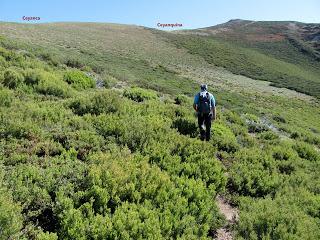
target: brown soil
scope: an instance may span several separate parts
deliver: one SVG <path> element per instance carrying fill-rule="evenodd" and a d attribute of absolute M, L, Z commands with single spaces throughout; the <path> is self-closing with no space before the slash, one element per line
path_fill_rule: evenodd
<path fill-rule="evenodd" d="M 283 35 L 279 34 L 264 34 L 258 35 L 254 34 L 250 34 L 245 37 L 250 41 L 267 42 L 275 42 L 284 40 L 286 38 Z"/>
<path fill-rule="evenodd" d="M 238 211 L 235 207 L 231 206 L 229 202 L 222 196 L 218 196 L 216 200 L 216 201 L 221 213 L 224 215 L 227 221 L 227 224 L 221 228 L 217 230 L 216 235 L 216 239 L 219 240 L 232 240 L 233 238 L 233 234 L 230 229 L 233 223 L 234 224 L 238 219 Z"/>

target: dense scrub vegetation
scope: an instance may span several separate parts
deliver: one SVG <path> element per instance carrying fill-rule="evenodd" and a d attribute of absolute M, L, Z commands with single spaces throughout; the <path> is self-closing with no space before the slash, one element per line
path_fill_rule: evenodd
<path fill-rule="evenodd" d="M 320 197 L 319 158 L 320 139 L 319 104 L 279 97 L 265 96 L 258 97 L 238 92 L 215 92 L 219 100 L 218 119 L 213 125 L 213 135 L 210 142 L 202 142 L 197 138 L 198 132 L 192 109 L 192 99 L 184 94 L 194 89 L 194 82 L 178 83 L 181 77 L 161 66 L 152 67 L 149 79 L 142 79 L 140 83 L 149 82 L 144 88 L 128 86 L 124 89 L 95 88 L 93 76 L 94 67 L 83 64 L 76 60 L 64 61 L 45 55 L 36 57 L 27 51 L 18 51 L 6 40 L 0 50 L 0 238 L 33 239 L 209 239 L 225 221 L 214 202 L 218 193 L 228 193 L 232 202 L 240 208 L 240 221 L 235 227 L 237 239 L 320 239 Z M 114 81 L 122 82 L 127 73 L 120 75 L 112 74 L 101 67 L 99 77 Z M 131 71 L 143 72 L 151 66 L 137 65 Z M 137 82 L 128 80 L 128 84 L 136 85 Z M 173 76 L 173 81 L 165 81 Z"/>
<path fill-rule="evenodd" d="M 154 91 L 131 87 L 123 92 L 115 90 L 90 90 L 93 86 L 91 78 L 81 71 L 62 67 L 57 68 L 25 55 L 1 47 L 1 54 L 6 60 L 1 67 L 1 109 L 0 113 L 1 161 L 0 189 L 1 193 L 1 239 L 12 237 L 22 239 L 144 239 L 206 239 L 209 234 L 220 226 L 224 221 L 215 204 L 214 197 L 225 188 L 226 180 L 223 174 L 222 166 L 214 156 L 215 149 L 207 143 L 179 134 L 174 125 L 179 111 L 188 112 L 186 107 L 175 105 L 172 100 L 162 101 Z"/>
<path fill-rule="evenodd" d="M 146 55 L 141 58 L 133 57 L 129 57 L 123 54 L 107 51 L 94 47 L 88 50 L 82 45 L 80 51 L 77 46 L 71 48 L 68 44 L 63 48 L 56 47 L 57 43 L 41 46 L 41 44 L 28 44 L 18 39 L 14 39 L 2 38 L 1 43 L 4 47 L 15 50 L 28 52 L 28 55 L 39 58 L 47 63 L 51 66 L 59 68 L 70 67 L 69 71 L 63 73 L 66 82 L 75 86 L 76 89 L 90 87 L 92 83 L 86 76 L 79 77 L 84 74 L 80 71 L 97 73 L 106 86 L 113 86 L 117 83 L 124 83 L 144 88 L 153 89 L 157 91 L 173 94 L 192 94 L 198 85 L 191 79 L 182 76 L 161 64 L 157 63 L 151 63 L 145 59 Z M 73 41 L 73 35 L 72 37 L 69 41 Z M 77 78 L 77 82 L 73 81 Z M 84 34 L 82 32 L 78 34 Z"/>

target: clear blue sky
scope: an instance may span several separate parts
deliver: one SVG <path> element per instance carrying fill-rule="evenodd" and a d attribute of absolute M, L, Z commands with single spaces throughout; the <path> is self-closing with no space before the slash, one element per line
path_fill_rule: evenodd
<path fill-rule="evenodd" d="M 183 28 L 196 28 L 215 25 L 233 19 L 238 18 L 252 20 L 292 20 L 304 22 L 309 22 L 320 23 L 320 0 L 188 0 L 160 0 L 156 1 L 140 0 L 53 0 L 0 0 L 0 21 L 21 22 L 27 22 L 22 20 L 22 16 L 29 16 L 40 17 L 42 22 L 76 21 L 87 22 L 107 22 L 139 25 L 156 28 L 158 22 L 163 23 L 179 23 L 183 24 Z"/>

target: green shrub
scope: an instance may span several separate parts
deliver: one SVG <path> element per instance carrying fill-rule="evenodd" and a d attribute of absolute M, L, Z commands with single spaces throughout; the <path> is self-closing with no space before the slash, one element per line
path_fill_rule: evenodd
<path fill-rule="evenodd" d="M 58 66 L 59 65 L 59 61 L 57 57 L 52 54 L 51 54 L 48 52 L 42 52 L 38 53 L 38 56 L 45 61 L 54 66 Z"/>
<path fill-rule="evenodd" d="M 216 192 L 224 190 L 225 184 L 225 179 L 223 175 L 221 166 L 219 162 L 216 158 L 214 154 L 215 151 L 210 144 L 206 144 L 198 140 L 196 143 L 192 143 L 189 139 L 186 144 L 181 148 L 180 152 L 176 153 L 180 156 L 181 160 L 181 172 L 178 173 L 179 176 L 181 174 L 189 177 L 201 180 L 208 186 L 212 184 Z M 174 162 L 177 159 L 173 159 Z"/>
<path fill-rule="evenodd" d="M 14 99 L 14 95 L 10 90 L 3 88 L 0 87 L 0 107 L 10 107 L 10 106 Z"/>
<path fill-rule="evenodd" d="M 148 165 L 147 158 L 139 156 L 132 156 L 129 152 L 123 150 L 105 154 L 96 154 L 90 157 L 91 164 L 86 180 L 88 188 L 86 192 L 79 192 L 72 197 L 59 191 L 57 195 L 58 202 L 57 211 L 60 226 L 59 235 L 65 239 L 79 239 L 101 237 L 128 239 L 176 239 L 180 238 L 193 239 L 206 239 L 212 226 L 215 230 L 223 221 L 212 199 L 213 190 L 207 189 L 201 181 L 187 178 L 170 178 L 168 174 L 162 171 L 157 167 Z"/>
<path fill-rule="evenodd" d="M 72 199 L 64 196 L 59 192 L 58 197 L 59 206 L 58 207 L 60 222 L 59 236 L 63 239 L 71 240 L 75 239 L 84 240 L 89 238 L 96 239 L 101 239 L 108 238 L 112 239 L 116 237 L 112 232 L 112 223 L 109 216 L 107 215 L 104 216 L 99 214 L 95 215 L 92 206 L 92 202 L 85 203 L 76 209 L 73 207 L 73 203 Z"/>
<path fill-rule="evenodd" d="M 281 145 L 276 146 L 272 148 L 273 153 L 272 154 L 274 159 L 282 161 L 284 160 L 285 161 L 296 158 L 298 156 L 289 144 L 283 144 Z"/>
<path fill-rule="evenodd" d="M 14 89 L 18 87 L 23 81 L 23 77 L 20 73 L 13 69 L 9 69 L 4 72 L 3 83 L 3 85 L 9 88 Z"/>
<path fill-rule="evenodd" d="M 73 149 L 77 151 L 77 158 L 81 160 L 86 160 L 87 156 L 93 152 L 96 152 L 101 150 L 104 148 L 105 142 L 102 136 L 98 135 L 95 131 L 91 130 L 85 130 L 83 129 L 79 130 L 59 132 L 54 132 L 54 139 L 61 144 L 46 143 L 43 147 L 43 144 L 39 144 L 37 147 L 37 156 L 44 156 L 48 155 L 53 156 L 61 154 L 61 145 L 65 149 L 70 150 L 68 149 Z"/>
<path fill-rule="evenodd" d="M 297 142 L 294 147 L 294 148 L 297 152 L 299 156 L 300 157 L 307 160 L 312 161 L 320 161 L 320 153 L 316 151 L 314 147 L 313 146 L 303 142 Z"/>
<path fill-rule="evenodd" d="M 142 102 L 146 100 L 157 99 L 157 96 L 156 92 L 152 91 L 153 90 L 148 90 L 140 88 L 134 87 L 135 88 L 126 89 L 123 94 L 126 97 L 134 101 L 138 102 Z"/>
<path fill-rule="evenodd" d="M 50 156 L 53 157 L 61 155 L 65 149 L 64 150 L 60 143 L 52 141 L 43 141 L 35 146 L 34 153 L 39 157 L 46 157 Z"/>
<path fill-rule="evenodd" d="M 78 68 L 79 69 L 85 66 L 86 65 L 79 60 L 79 59 L 74 58 L 70 58 L 66 60 L 65 63 L 68 67 L 74 68 Z"/>
<path fill-rule="evenodd" d="M 299 207 L 292 205 L 286 205 L 284 208 L 282 201 L 274 201 L 270 198 L 265 199 L 258 200 L 250 199 L 243 199 L 240 211 L 239 222 L 237 226 L 238 236 L 239 239 L 246 239 L 250 240 L 263 239 L 268 239 L 272 240 L 281 239 L 292 239 L 296 240 L 303 239 L 320 239 L 320 231 L 318 225 L 318 221 L 305 213 Z"/>
<path fill-rule="evenodd" d="M 178 136 L 175 138 L 173 136 L 166 138 L 169 140 L 163 139 L 161 142 L 156 140 L 152 141 L 144 148 L 143 153 L 150 157 L 150 162 L 157 165 L 171 175 L 180 176 L 182 175 L 191 178 L 202 180 L 207 186 L 212 185 L 217 192 L 222 191 L 225 186 L 225 179 L 223 175 L 221 166 L 215 155 L 216 149 L 209 144 L 201 141 L 187 138 L 183 136 Z"/>
<path fill-rule="evenodd" d="M 107 74 L 103 74 L 102 78 L 103 84 L 104 87 L 107 88 L 111 88 L 115 86 L 118 81 L 116 78 L 111 75 Z"/>
<path fill-rule="evenodd" d="M 248 148 L 255 147 L 257 144 L 257 139 L 252 136 L 248 134 L 244 134 L 246 135 L 241 135 L 237 136 L 237 142 L 243 147 Z"/>
<path fill-rule="evenodd" d="M 85 72 L 92 73 L 93 69 L 92 71 L 92 68 L 89 66 L 86 65 L 82 67 L 81 70 L 81 71 Z"/>
<path fill-rule="evenodd" d="M 36 236 L 36 240 L 58 240 L 58 237 L 56 233 L 45 232 L 41 232 Z"/>
<path fill-rule="evenodd" d="M 114 235 L 119 236 L 120 239 L 164 239 L 161 233 L 163 230 L 160 229 L 163 227 L 159 218 L 159 212 L 153 209 L 148 206 L 143 206 L 132 203 L 124 203 L 115 211 L 113 219 L 114 225 Z"/>
<path fill-rule="evenodd" d="M 228 122 L 234 124 L 241 125 L 245 125 L 245 124 L 244 120 L 240 117 L 240 115 L 233 111 L 229 111 L 225 110 L 223 113 L 223 114 Z"/>
<path fill-rule="evenodd" d="M 228 126 L 237 137 L 239 136 L 243 136 L 248 135 L 248 131 L 246 127 L 242 125 L 234 124 L 229 124 Z"/>
<path fill-rule="evenodd" d="M 21 214 L 21 207 L 13 201 L 11 194 L 2 186 L 2 183 L 0 183 L 0 234 L 0 238 L 3 239 L 18 238 L 23 225 L 23 218 Z M 1 182 L 3 180 L 1 179 L 0 179 Z M 2 178 L 1 175 L 0 178 Z"/>
<path fill-rule="evenodd" d="M 12 138 L 23 139 L 21 138 L 31 139 L 39 135 L 40 135 L 41 131 L 39 126 L 33 123 L 31 120 L 25 121 L 22 119 L 15 119 L 15 121 L 13 121 L 9 119 L 3 118 L 2 120 L 0 117 L 0 122 L 3 126 L 0 126 L 0 137 L 9 139 Z"/>
<path fill-rule="evenodd" d="M 24 80 L 27 85 L 35 85 L 39 84 L 39 83 L 43 78 L 43 74 L 45 74 L 42 70 L 38 69 L 28 69 L 24 71 Z"/>
<path fill-rule="evenodd" d="M 74 100 L 73 99 L 71 103 L 70 101 L 69 107 L 74 113 L 79 115 L 81 116 L 85 114 L 93 112 L 92 111 L 92 102 L 87 98 L 81 97 Z"/>
<path fill-rule="evenodd" d="M 7 67 L 7 63 L 4 57 L 2 56 L 0 56 L 0 66 L 3 67 Z"/>
<path fill-rule="evenodd" d="M 146 117 L 138 116 L 133 116 L 135 117 L 128 116 L 128 118 L 120 120 L 118 123 L 118 129 L 121 134 L 119 137 L 119 142 L 126 145 L 134 151 L 138 150 L 141 151 L 152 141 L 156 141 L 162 139 L 164 135 L 170 133 L 170 127 L 169 122 L 167 122 L 165 118 L 159 118 L 156 116 L 150 116 Z"/>
<path fill-rule="evenodd" d="M 184 135 L 188 135 L 191 137 L 196 137 L 198 134 L 198 128 L 197 124 L 196 124 L 194 119 L 178 118 L 177 119 L 173 121 L 172 127 L 177 129 L 179 133 L 183 134 Z"/>
<path fill-rule="evenodd" d="M 70 194 L 74 191 L 73 188 L 78 189 L 82 183 L 86 167 L 82 162 L 76 159 L 76 153 L 73 149 L 69 151 L 66 151 L 60 156 L 41 158 L 33 158 L 32 163 L 19 164 L 7 171 L 6 176 L 8 180 L 8 188 L 12 189 L 12 194 L 15 201 L 23 203 L 23 210 L 26 223 L 39 226 L 45 231 L 56 232 L 58 225 L 58 221 L 54 206 L 56 201 L 55 197 L 59 190 L 64 189 Z"/>
<path fill-rule="evenodd" d="M 64 80 L 69 84 L 75 88 L 79 90 L 83 89 L 94 88 L 95 86 L 95 82 L 93 79 L 82 72 L 77 70 L 68 70 L 64 75 Z"/>
<path fill-rule="evenodd" d="M 235 136 L 230 129 L 223 125 L 215 121 L 212 127 L 212 138 L 211 142 L 218 147 L 218 149 L 223 151 L 230 152 L 235 152 L 239 147 Z"/>
<path fill-rule="evenodd" d="M 181 118 L 189 116 L 190 112 L 190 110 L 179 106 L 180 107 L 175 108 L 174 111 L 174 116 L 177 117 L 183 117 Z"/>
<path fill-rule="evenodd" d="M 273 115 L 273 120 L 277 121 L 275 122 L 286 123 L 287 122 L 285 118 L 279 115 L 275 115 L 274 117 Z"/>
<path fill-rule="evenodd" d="M 2 55 L 8 64 L 13 66 L 20 67 L 24 66 L 25 62 L 25 56 L 24 58 L 22 54 L 20 54 L 13 50 L 8 50 L 1 48 L 0 51 L 0 55 Z"/>
<path fill-rule="evenodd" d="M 189 103 L 190 102 L 188 97 L 184 95 L 181 94 L 179 95 L 174 99 L 175 103 L 175 104 L 182 105 L 182 104 L 185 105 Z"/>
<path fill-rule="evenodd" d="M 290 138 L 294 139 L 298 139 L 302 136 L 301 135 L 299 132 L 295 131 L 290 134 Z"/>
<path fill-rule="evenodd" d="M 320 135 L 312 134 L 304 134 L 302 138 L 302 140 L 310 144 L 317 145 L 319 148 L 320 146 Z"/>
<path fill-rule="evenodd" d="M 278 145 L 272 148 L 272 154 L 273 158 L 277 161 L 277 166 L 281 174 L 285 174 L 289 175 L 299 168 L 298 165 L 298 157 L 297 153 L 293 150 L 291 144 L 287 143 L 283 143 Z"/>
<path fill-rule="evenodd" d="M 42 94 L 47 95 L 51 95 L 59 97 L 68 97 L 71 95 L 72 91 L 68 85 L 68 84 L 64 82 L 56 75 L 52 73 L 47 72 L 43 72 L 40 79 L 39 83 L 35 86 L 36 91 Z"/>
<path fill-rule="evenodd" d="M 109 91 L 105 91 L 97 93 L 90 97 L 81 97 L 76 99 L 71 102 L 69 106 L 73 111 L 75 113 L 79 115 L 83 115 L 88 113 L 96 115 L 98 115 L 102 113 L 114 113 L 119 110 L 121 104 L 125 104 L 125 100 L 120 97 L 118 93 L 113 92 Z"/>
<path fill-rule="evenodd" d="M 279 186 L 281 182 L 281 178 L 278 173 L 275 161 L 269 154 L 255 148 L 250 149 L 243 149 L 236 153 L 234 157 L 234 163 L 231 167 L 230 172 L 229 183 L 228 183 L 230 191 L 235 192 L 241 195 L 247 196 L 258 197 L 263 197 L 269 194 L 274 194 Z"/>
<path fill-rule="evenodd" d="M 258 134 L 258 138 L 261 139 L 271 141 L 279 140 L 280 139 L 278 134 L 277 134 L 274 132 L 270 130 L 267 130 Z"/>

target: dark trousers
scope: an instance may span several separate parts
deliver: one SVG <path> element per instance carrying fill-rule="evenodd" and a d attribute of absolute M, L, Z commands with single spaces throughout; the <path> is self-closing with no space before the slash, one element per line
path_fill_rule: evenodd
<path fill-rule="evenodd" d="M 203 114 L 198 113 L 198 124 L 200 131 L 200 139 L 203 141 L 205 138 L 207 142 L 208 141 L 210 140 L 211 130 L 211 123 L 212 119 L 210 114 L 201 113 Z"/>

